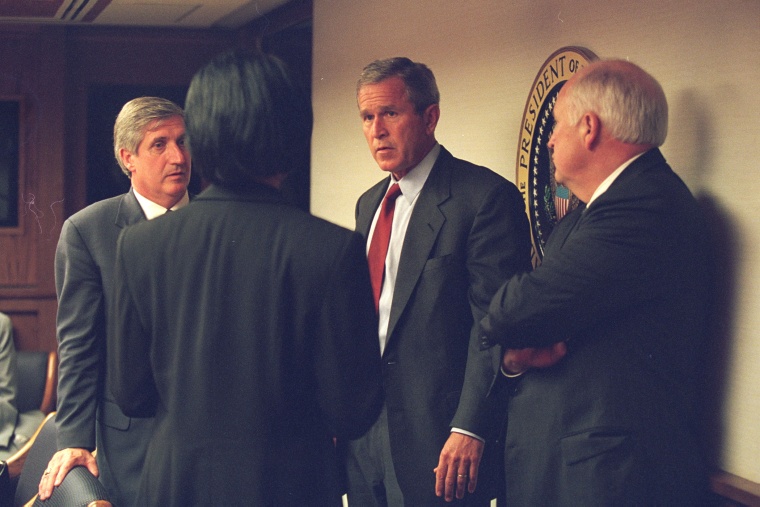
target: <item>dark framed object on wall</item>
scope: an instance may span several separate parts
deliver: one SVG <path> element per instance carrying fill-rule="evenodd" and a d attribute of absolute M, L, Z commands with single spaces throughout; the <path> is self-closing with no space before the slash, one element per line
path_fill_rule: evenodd
<path fill-rule="evenodd" d="M 19 227 L 19 204 L 20 180 L 22 173 L 22 137 L 23 101 L 21 96 L 0 96 L 0 228 L 5 229 L 11 228 L 15 229 Z"/>

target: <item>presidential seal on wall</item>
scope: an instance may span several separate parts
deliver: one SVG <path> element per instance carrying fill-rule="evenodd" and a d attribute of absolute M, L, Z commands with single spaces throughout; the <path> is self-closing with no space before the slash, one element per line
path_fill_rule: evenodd
<path fill-rule="evenodd" d="M 555 224 L 570 211 L 578 206 L 578 199 L 565 187 L 554 181 L 554 169 L 547 144 L 553 130 L 554 122 L 552 114 L 558 93 L 567 80 L 580 69 L 590 62 L 597 59 L 595 54 L 583 48 L 573 47 L 564 47 L 552 54 L 544 63 L 535 79 L 526 104 L 521 124 L 517 156 L 517 185 L 523 196 L 530 223 L 533 248 L 532 259 L 534 267 L 541 263 L 545 244 Z"/>

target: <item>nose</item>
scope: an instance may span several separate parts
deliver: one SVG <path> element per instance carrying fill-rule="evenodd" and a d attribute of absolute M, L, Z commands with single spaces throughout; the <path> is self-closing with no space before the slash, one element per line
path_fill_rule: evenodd
<path fill-rule="evenodd" d="M 183 165 L 187 163 L 188 157 L 187 148 L 182 144 L 174 143 L 170 143 L 169 148 L 169 160 L 172 164 L 179 165 Z"/>
<path fill-rule="evenodd" d="M 387 135 L 387 131 L 381 118 L 377 117 L 372 122 L 370 128 L 370 133 L 373 138 L 381 139 Z"/>

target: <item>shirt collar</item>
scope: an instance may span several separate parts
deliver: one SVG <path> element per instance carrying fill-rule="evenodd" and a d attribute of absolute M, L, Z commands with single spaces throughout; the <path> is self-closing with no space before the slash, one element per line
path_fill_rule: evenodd
<path fill-rule="evenodd" d="M 167 209 L 160 205 L 143 196 L 133 187 L 132 189 L 139 204 L 147 220 L 151 220 L 156 217 L 166 213 Z M 180 209 L 189 203 L 189 196 L 187 190 L 184 195 L 171 209 L 172 211 Z"/>
<path fill-rule="evenodd" d="M 420 163 L 411 170 L 400 180 L 396 180 L 391 176 L 389 186 L 397 182 L 399 185 L 402 193 L 402 197 L 410 204 L 412 203 L 423 187 L 440 153 L 441 147 L 437 142 Z"/>
<path fill-rule="evenodd" d="M 625 162 L 614 171 L 599 185 L 586 205 L 587 209 L 591 204 L 591 203 L 609 189 L 612 184 L 626 168 L 630 165 L 644 153 L 643 152 L 636 155 Z"/>

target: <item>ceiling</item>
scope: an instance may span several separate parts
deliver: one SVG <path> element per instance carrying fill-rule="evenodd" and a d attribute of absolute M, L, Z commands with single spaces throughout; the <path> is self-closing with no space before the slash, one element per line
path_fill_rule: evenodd
<path fill-rule="evenodd" d="M 71 24 L 80 25 L 203 28 L 238 28 L 288 2 L 286 0 L 90 0 L 0 0 L 0 23 Z"/>

